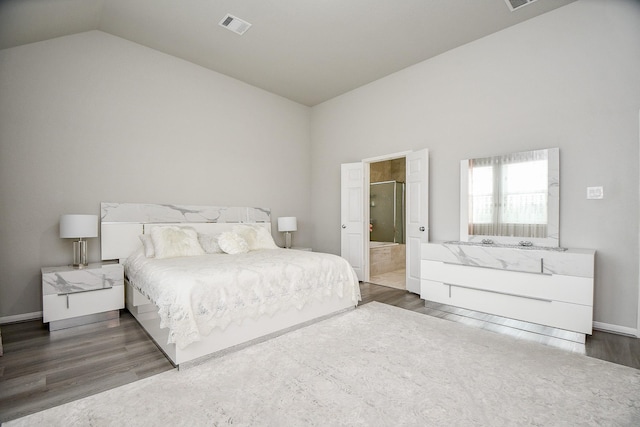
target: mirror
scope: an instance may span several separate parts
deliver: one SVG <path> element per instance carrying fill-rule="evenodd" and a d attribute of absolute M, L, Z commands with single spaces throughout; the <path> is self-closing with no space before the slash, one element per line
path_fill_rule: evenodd
<path fill-rule="evenodd" d="M 460 226 L 460 240 L 479 243 L 512 244 L 558 247 L 559 243 L 559 148 L 551 148 L 461 161 Z"/>

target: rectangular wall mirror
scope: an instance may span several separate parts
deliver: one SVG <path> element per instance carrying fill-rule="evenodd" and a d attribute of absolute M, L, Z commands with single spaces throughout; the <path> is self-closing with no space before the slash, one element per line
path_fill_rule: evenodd
<path fill-rule="evenodd" d="M 551 148 L 482 158 L 462 160 L 460 171 L 461 190 L 460 195 L 460 240 L 469 242 L 559 247 L 559 148 Z"/>

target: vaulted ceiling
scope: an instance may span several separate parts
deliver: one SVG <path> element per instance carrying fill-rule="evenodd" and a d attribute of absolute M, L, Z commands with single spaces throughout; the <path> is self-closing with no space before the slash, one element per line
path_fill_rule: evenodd
<path fill-rule="evenodd" d="M 306 105 L 312 106 L 424 60 L 570 3 L 576 0 L 537 0 L 512 12 L 504 0 L 0 0 L 0 49 L 91 30 L 100 30 L 197 64 Z M 242 37 L 218 25 L 227 12 L 252 24 Z"/>

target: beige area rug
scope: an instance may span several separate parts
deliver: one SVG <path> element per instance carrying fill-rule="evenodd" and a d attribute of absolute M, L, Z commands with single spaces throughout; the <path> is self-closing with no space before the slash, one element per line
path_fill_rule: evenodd
<path fill-rule="evenodd" d="M 211 426 L 215 425 L 298 426 L 396 426 L 400 425 L 449 426 L 577 425 L 640 426 L 640 371 L 579 355 L 377 303 L 369 303 L 349 312 L 181 371 L 171 371 L 10 422 L 5 426 Z"/>

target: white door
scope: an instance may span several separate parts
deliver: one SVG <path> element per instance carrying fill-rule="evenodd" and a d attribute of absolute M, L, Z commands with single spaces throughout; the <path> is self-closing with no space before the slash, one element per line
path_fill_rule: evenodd
<path fill-rule="evenodd" d="M 420 294 L 420 276 L 421 244 L 428 242 L 428 150 L 424 149 L 413 153 L 407 154 L 406 159 L 406 287 L 408 291 Z"/>
<path fill-rule="evenodd" d="M 365 226 L 364 215 L 364 166 L 361 161 L 360 163 L 350 163 L 341 165 L 341 256 L 345 258 L 350 263 L 357 275 L 359 281 L 364 281 L 364 230 Z"/>

